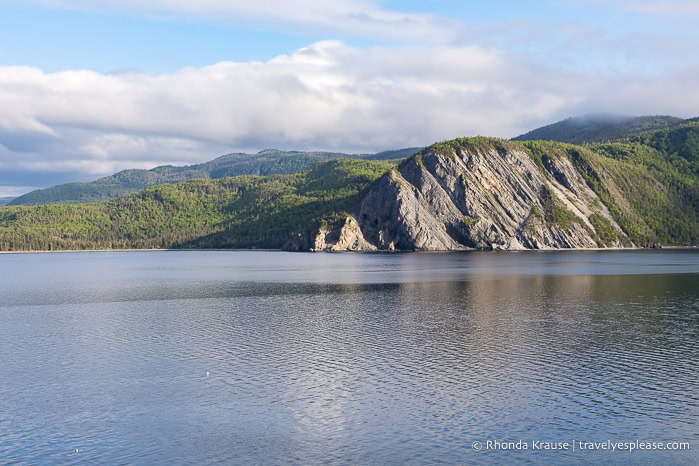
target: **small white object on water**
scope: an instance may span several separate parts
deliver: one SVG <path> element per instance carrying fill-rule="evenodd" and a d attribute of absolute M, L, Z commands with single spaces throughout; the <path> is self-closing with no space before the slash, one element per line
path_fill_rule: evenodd
<path fill-rule="evenodd" d="M 78 453 L 79 451 L 79 450 L 77 447 L 75 450 L 75 453 Z"/>
<path fill-rule="evenodd" d="M 206 374 L 207 377 L 209 377 L 209 371 L 207 371 Z"/>

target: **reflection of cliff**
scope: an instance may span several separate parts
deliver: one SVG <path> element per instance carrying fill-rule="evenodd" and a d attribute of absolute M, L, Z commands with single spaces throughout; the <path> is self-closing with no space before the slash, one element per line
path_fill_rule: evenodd
<path fill-rule="evenodd" d="M 492 273 L 485 271 L 487 264 L 475 256 L 461 257 L 463 267 L 481 271 L 459 279 L 438 280 L 446 271 L 424 263 L 420 273 L 418 254 L 391 264 L 390 283 L 339 284 L 279 283 L 275 294 L 266 287 L 228 301 L 230 308 L 219 314 L 223 325 L 230 333 L 227 339 L 213 338 L 217 348 L 226 348 L 230 397 L 250 415 L 261 416 L 272 405 L 279 421 L 290 425 L 295 449 L 327 458 L 340 458 L 349 445 L 357 451 L 372 451 L 381 438 L 381 451 L 395 451 L 402 438 L 418 438 L 433 445 L 464 440 L 469 426 L 502 433 L 510 427 L 545 421 L 555 435 L 563 435 L 574 423 L 580 432 L 591 426 L 589 419 L 595 418 L 594 428 L 604 432 L 615 431 L 615 413 L 633 411 L 636 404 L 650 410 L 649 400 L 658 393 L 674 392 L 670 382 L 682 386 L 691 399 L 688 372 L 699 360 L 696 351 L 689 348 L 681 327 L 697 317 L 696 309 L 686 315 L 668 314 L 688 311 L 672 308 L 674 295 L 687 302 L 686 293 L 692 292 L 691 278 L 678 275 L 666 281 L 646 276 L 506 275 L 491 261 Z M 658 372 L 671 363 L 676 375 Z M 344 279 L 355 280 L 360 277 L 344 274 Z M 687 417 L 694 408 L 688 402 Z M 685 329 L 696 329 L 696 322 Z"/>
<path fill-rule="evenodd" d="M 657 304 L 673 281 L 673 277 L 631 276 L 492 276 L 482 275 L 467 281 L 432 283 L 409 283 L 400 286 L 397 306 L 401 311 L 403 333 L 409 330 L 413 335 L 412 345 L 421 345 L 421 351 L 433 358 L 432 363 L 466 371 L 478 371 L 472 360 L 485 358 L 489 361 L 488 370 L 501 374 L 513 369 L 525 360 L 536 361 L 542 368 L 549 364 L 557 364 L 574 369 L 581 354 L 594 349 L 598 356 L 604 354 L 609 344 L 634 345 L 636 341 L 625 341 L 624 334 L 633 329 L 651 337 L 659 331 L 668 330 L 662 325 L 664 317 Z"/>

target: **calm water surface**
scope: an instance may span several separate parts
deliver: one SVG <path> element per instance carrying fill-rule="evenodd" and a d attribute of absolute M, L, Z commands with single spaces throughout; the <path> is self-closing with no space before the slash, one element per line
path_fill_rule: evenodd
<path fill-rule="evenodd" d="M 526 463 L 697 464 L 699 452 L 699 251 L 677 251 L 415 254 L 325 254 L 185 251 L 0 255 L 0 463 L 129 463 L 338 464 Z M 475 451 L 473 442 L 506 442 L 641 441 L 690 442 L 690 451 Z"/>

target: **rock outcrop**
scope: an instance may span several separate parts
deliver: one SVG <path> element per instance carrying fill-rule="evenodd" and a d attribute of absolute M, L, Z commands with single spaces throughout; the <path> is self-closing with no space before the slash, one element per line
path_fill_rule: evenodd
<path fill-rule="evenodd" d="M 313 246 L 313 251 L 374 251 L 378 248 L 367 241 L 364 237 L 357 220 L 350 216 L 348 216 L 342 226 L 336 229 L 330 230 L 322 228 L 316 233 Z"/>
<path fill-rule="evenodd" d="M 290 247 L 290 249 L 310 249 L 318 251 L 369 251 L 420 250 L 451 251 L 471 249 L 504 249 L 509 250 L 532 249 L 618 247 L 633 246 L 600 200 L 587 184 L 582 170 L 571 157 L 549 155 L 540 160 L 516 144 L 503 143 L 498 144 L 434 146 L 405 161 L 382 177 L 366 194 L 354 214 L 335 230 L 322 229 L 312 234 L 303 247 Z M 601 224 L 608 230 L 604 242 L 596 230 Z"/>

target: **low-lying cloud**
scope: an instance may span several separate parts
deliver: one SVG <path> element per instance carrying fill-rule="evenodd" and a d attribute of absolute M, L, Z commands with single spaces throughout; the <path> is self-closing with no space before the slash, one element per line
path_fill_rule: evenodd
<path fill-rule="evenodd" d="M 550 68 L 492 48 L 468 46 L 382 47 L 360 50 L 335 41 L 324 41 L 265 62 L 223 62 L 201 68 L 185 68 L 174 74 L 149 75 L 138 71 L 104 75 L 87 69 L 49 73 L 30 67 L 0 67 L 0 171 L 56 171 L 98 175 L 126 168 L 147 168 L 164 163 L 182 164 L 207 160 L 226 152 L 269 148 L 333 150 L 363 152 L 428 144 L 436 140 L 476 134 L 511 137 L 558 118 L 593 111 L 607 111 L 631 114 L 671 114 L 690 117 L 699 112 L 699 92 L 695 82 L 698 66 L 660 75 L 599 75 Z"/>

